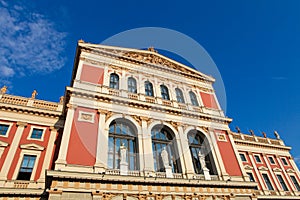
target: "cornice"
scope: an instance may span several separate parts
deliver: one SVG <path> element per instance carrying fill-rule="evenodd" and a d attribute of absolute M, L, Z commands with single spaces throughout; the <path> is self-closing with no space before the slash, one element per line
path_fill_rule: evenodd
<path fill-rule="evenodd" d="M 232 121 L 232 119 L 219 116 L 211 115 L 208 114 L 184 110 L 178 108 L 166 106 L 158 104 L 148 103 L 143 101 L 126 98 L 118 96 L 112 96 L 108 94 L 91 92 L 84 90 L 81 89 L 68 87 L 67 89 L 69 94 L 70 95 L 75 97 L 91 99 L 91 100 L 95 100 L 101 102 L 106 102 L 123 105 L 131 107 L 139 108 L 141 109 L 154 111 L 177 115 L 184 117 L 189 117 L 207 121 L 215 122 L 219 123 L 228 124 Z"/>
<path fill-rule="evenodd" d="M 131 57 L 126 57 L 123 55 L 117 55 L 98 48 L 97 49 L 93 48 L 92 51 L 90 48 L 86 47 L 81 47 L 81 51 L 88 53 L 93 53 L 91 54 L 99 55 L 111 58 L 116 60 L 123 61 L 141 66 L 145 67 L 146 66 L 156 70 L 164 71 L 170 73 L 174 73 L 178 74 L 178 73 L 183 76 L 186 77 L 199 81 L 207 83 L 211 83 L 215 82 L 213 80 L 209 80 L 199 75 L 198 76 L 194 74 L 186 73 L 182 71 L 173 69 L 174 68 L 166 68 L 166 66 L 161 66 L 154 63 L 145 62 L 140 60 L 135 59 Z"/>

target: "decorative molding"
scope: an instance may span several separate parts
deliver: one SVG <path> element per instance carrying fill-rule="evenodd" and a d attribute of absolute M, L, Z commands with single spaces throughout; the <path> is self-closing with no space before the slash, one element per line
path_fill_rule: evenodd
<path fill-rule="evenodd" d="M 78 121 L 85 122 L 94 123 L 95 121 L 95 113 L 89 112 L 79 111 Z"/>
<path fill-rule="evenodd" d="M 4 148 L 8 146 L 9 144 L 5 142 L 1 141 L 0 142 L 0 147 L 4 147 Z"/>
<path fill-rule="evenodd" d="M 257 168 L 261 171 L 268 171 L 269 169 L 267 167 L 261 166 Z"/>
<path fill-rule="evenodd" d="M 17 124 L 17 126 L 24 127 L 28 126 L 27 125 L 27 123 L 25 122 L 18 121 Z"/>
<path fill-rule="evenodd" d="M 20 148 L 23 149 L 31 150 L 38 151 L 43 151 L 45 148 L 39 145 L 32 143 L 28 144 L 26 144 L 20 145 Z"/>
<path fill-rule="evenodd" d="M 253 167 L 249 165 L 245 165 L 244 168 L 246 170 L 252 170 L 253 168 Z"/>

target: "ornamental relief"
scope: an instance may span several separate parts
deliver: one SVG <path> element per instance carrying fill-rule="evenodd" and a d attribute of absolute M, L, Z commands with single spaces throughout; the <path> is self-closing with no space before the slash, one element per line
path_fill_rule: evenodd
<path fill-rule="evenodd" d="M 101 200 L 230 200 L 230 197 L 228 196 L 222 195 L 218 196 L 214 195 L 210 196 L 194 195 L 169 195 L 155 194 L 157 195 L 149 194 L 122 194 L 124 195 L 107 193 L 101 193 L 103 194 L 99 194 Z"/>

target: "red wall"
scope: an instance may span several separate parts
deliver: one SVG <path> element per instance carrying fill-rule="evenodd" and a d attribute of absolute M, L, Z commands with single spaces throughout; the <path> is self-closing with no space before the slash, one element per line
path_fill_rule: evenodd
<path fill-rule="evenodd" d="M 89 82 L 97 84 L 103 84 L 104 70 L 104 69 L 87 65 L 83 64 L 82 69 L 80 80 Z"/>
<path fill-rule="evenodd" d="M 205 92 L 200 92 L 200 93 L 204 106 L 210 108 L 218 109 L 218 107 L 217 103 L 213 94 L 203 93 Z"/>
<path fill-rule="evenodd" d="M 42 166 L 44 161 L 46 150 L 50 135 L 50 131 L 48 126 L 46 129 L 44 135 L 43 141 L 27 139 L 30 133 L 31 127 L 32 126 L 31 124 L 27 124 L 27 125 L 24 129 L 23 133 L 21 137 L 20 144 L 19 142 L 18 146 L 25 144 L 29 144 L 33 143 L 44 147 L 45 149 L 42 151 L 38 162 L 39 162 L 38 165 L 37 170 L 35 175 L 34 180 L 36 180 L 40 177 L 41 171 Z M 8 180 L 11 180 L 15 171 L 16 169 L 17 164 L 20 158 L 21 149 L 19 148 L 18 148 L 12 161 L 12 163 L 7 176 Z M 44 128 L 45 126 L 36 125 L 39 127 Z M 16 130 L 16 128 L 14 131 L 15 134 Z"/>
<path fill-rule="evenodd" d="M 99 118 L 96 110 L 89 109 L 83 108 L 78 107 L 75 112 L 72 126 L 67 155 L 67 163 L 71 164 L 75 164 L 87 166 L 93 166 L 95 162 L 96 153 L 96 149 L 98 130 L 98 118 Z M 95 113 L 95 122 L 93 123 L 88 122 L 78 121 L 79 111 L 82 111 Z"/>
<path fill-rule="evenodd" d="M 242 173 L 236 157 L 234 151 L 234 150 L 229 139 L 228 134 L 226 131 L 220 130 L 215 130 L 215 133 L 224 133 L 227 141 L 217 141 L 217 144 L 219 148 L 220 152 L 225 168 L 227 172 L 230 176 L 242 176 Z"/>

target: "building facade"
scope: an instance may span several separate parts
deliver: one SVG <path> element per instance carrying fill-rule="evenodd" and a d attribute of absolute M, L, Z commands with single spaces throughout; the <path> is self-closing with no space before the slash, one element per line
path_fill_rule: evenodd
<path fill-rule="evenodd" d="M 59 103 L 47 102 L 35 99 L 35 92 L 31 98 L 18 97 L 5 94 L 6 88 L 3 88 L 0 98 L 0 151 L 1 157 L 0 161 L 1 173 L 0 197 L 6 199 L 13 198 L 59 199 L 143 199 L 147 200 L 188 199 L 192 200 L 213 199 L 234 199 L 238 200 L 257 199 L 299 199 L 299 172 L 289 152 L 290 148 L 285 146 L 281 138 L 272 139 L 232 132 L 228 125 L 232 120 L 224 115 L 216 97 L 213 86 L 215 79 L 160 54 L 152 48 L 141 50 L 91 44 L 79 41 L 76 54 L 71 84 L 66 90 L 65 95 Z"/>

